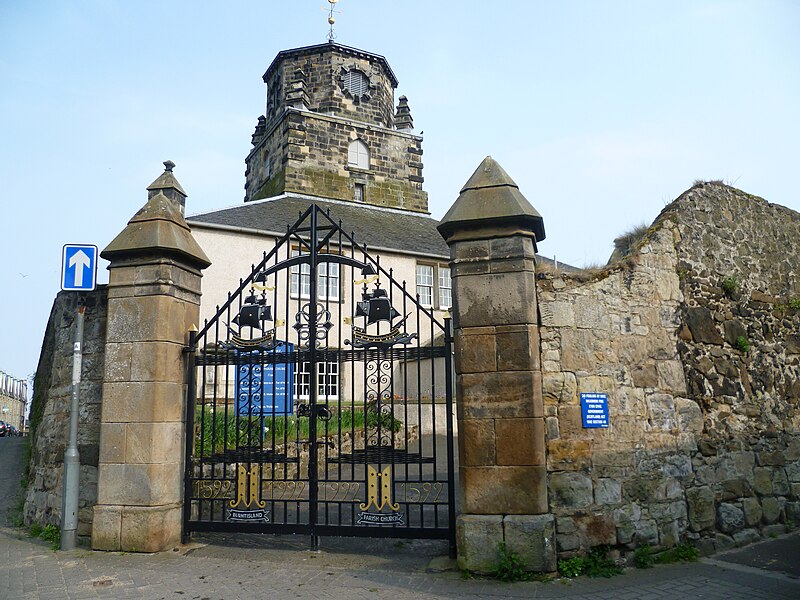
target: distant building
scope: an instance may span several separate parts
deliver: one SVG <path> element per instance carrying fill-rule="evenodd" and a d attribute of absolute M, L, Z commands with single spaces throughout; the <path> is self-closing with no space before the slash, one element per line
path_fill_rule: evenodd
<path fill-rule="evenodd" d="M 0 419 L 22 431 L 24 427 L 27 404 L 27 381 L 14 378 L 4 372 L 0 372 Z"/>

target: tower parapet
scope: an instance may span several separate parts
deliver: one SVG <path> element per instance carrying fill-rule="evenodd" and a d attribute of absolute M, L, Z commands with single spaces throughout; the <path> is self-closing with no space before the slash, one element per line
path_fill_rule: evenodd
<path fill-rule="evenodd" d="M 427 213 L 427 195 L 422 188 L 422 137 L 412 133 L 413 124 L 405 97 L 401 97 L 395 117 L 394 92 L 398 82 L 385 57 L 357 49 L 331 42 L 279 52 L 262 78 L 267 85 L 266 112 L 259 119 L 252 138 L 253 148 L 246 160 L 245 201 L 267 198 L 285 193 L 297 193 Z"/>

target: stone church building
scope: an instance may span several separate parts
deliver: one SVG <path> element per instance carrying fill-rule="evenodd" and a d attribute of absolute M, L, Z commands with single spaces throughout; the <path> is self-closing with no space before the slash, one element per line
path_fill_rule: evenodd
<path fill-rule="evenodd" d="M 239 206 L 186 217 L 188 225 L 213 264 L 204 274 L 201 317 L 208 317 L 242 275 L 232 265 L 246 266 L 260 258 L 266 244 L 285 234 L 286 227 L 313 201 L 351 229 L 359 242 L 380 253 L 383 260 L 420 295 L 420 301 L 441 314 L 452 306 L 448 249 L 429 213 L 427 193 L 423 189 L 422 137 L 415 134 L 407 99 L 401 95 L 395 107 L 396 78 L 385 57 L 333 43 L 281 51 L 262 77 L 267 86 L 266 114 L 259 117 L 252 139 L 253 148 L 246 158 L 245 202 Z M 342 284 L 334 264 L 319 298 L 338 299 Z M 301 272 L 300 287 L 309 285 Z M 295 283 L 294 295 L 304 294 Z"/>

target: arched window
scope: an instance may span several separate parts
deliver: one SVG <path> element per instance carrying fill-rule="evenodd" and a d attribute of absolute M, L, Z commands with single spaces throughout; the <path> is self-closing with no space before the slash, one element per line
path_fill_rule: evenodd
<path fill-rule="evenodd" d="M 360 140 L 355 140 L 348 146 L 348 165 L 361 169 L 369 169 L 369 148 Z"/>

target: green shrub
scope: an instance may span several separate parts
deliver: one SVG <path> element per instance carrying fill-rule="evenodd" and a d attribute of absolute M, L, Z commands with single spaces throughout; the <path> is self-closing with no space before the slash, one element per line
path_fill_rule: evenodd
<path fill-rule="evenodd" d="M 583 574 L 585 566 L 585 558 L 581 556 L 576 556 L 568 559 L 563 559 L 558 561 L 558 572 L 564 577 L 572 578 L 577 577 Z"/>
<path fill-rule="evenodd" d="M 734 344 L 735 348 L 745 354 L 749 353 L 750 346 L 749 342 L 745 336 L 741 335 L 742 336 L 738 336 Z"/>
<path fill-rule="evenodd" d="M 22 474 L 20 478 L 20 488 L 23 495 L 25 493 L 29 484 L 29 473 L 32 454 L 31 436 L 30 435 L 23 437 L 23 459 L 22 466 L 23 464 Z"/>
<path fill-rule="evenodd" d="M 793 310 L 800 310 L 800 298 L 791 298 L 788 303 L 788 307 Z"/>
<path fill-rule="evenodd" d="M 655 563 L 655 558 L 652 547 L 648 544 L 642 544 L 635 550 L 634 557 L 634 564 L 636 568 L 645 569 L 653 567 Z"/>
<path fill-rule="evenodd" d="M 12 527 L 22 527 L 24 524 L 24 496 L 18 495 L 13 504 L 8 511 L 8 520 Z"/>
<path fill-rule="evenodd" d="M 587 576 L 592 577 L 604 577 L 608 578 L 618 574 L 622 573 L 622 568 L 614 561 L 608 557 L 609 548 L 606 546 L 599 546 L 592 549 L 585 559 L 585 564 L 584 571 Z"/>
<path fill-rule="evenodd" d="M 39 538 L 50 543 L 51 547 L 54 551 L 59 549 L 61 545 L 61 533 L 60 528 L 52 524 L 48 524 L 43 527 L 35 522 L 28 528 L 29 536 Z"/>
<path fill-rule="evenodd" d="M 723 278 L 721 286 L 723 290 L 727 295 L 731 295 L 737 290 L 739 286 L 738 282 L 735 277 L 730 276 Z"/>
<path fill-rule="evenodd" d="M 494 574 L 496 578 L 502 581 L 509 582 L 525 581 L 531 578 L 531 574 L 525 571 L 521 557 L 507 548 L 505 543 L 501 542 L 498 546 L 498 564 Z"/>
<path fill-rule="evenodd" d="M 59 528 L 51 524 L 49 524 L 44 527 L 38 537 L 50 543 L 53 550 L 58 550 L 61 545 L 61 532 Z"/>

